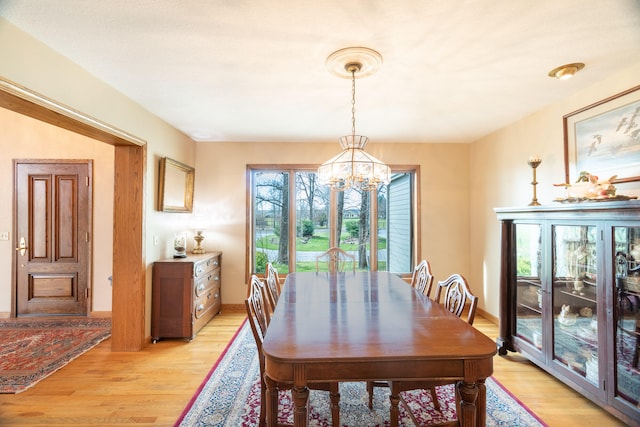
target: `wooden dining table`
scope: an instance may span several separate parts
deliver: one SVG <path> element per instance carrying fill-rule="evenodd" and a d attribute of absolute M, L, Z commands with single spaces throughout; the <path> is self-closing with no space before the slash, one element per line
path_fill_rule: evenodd
<path fill-rule="evenodd" d="M 493 357 L 496 353 L 496 343 L 464 321 L 446 310 L 443 306 L 424 296 L 395 274 L 384 272 L 329 273 L 299 272 L 288 274 L 262 346 L 265 358 L 265 380 L 267 384 L 267 427 L 277 425 L 278 397 L 277 383 L 293 384 L 294 427 L 308 426 L 308 383 L 329 381 L 414 380 L 448 379 L 455 384 L 460 401 L 458 417 L 461 426 L 484 426 L 486 418 L 486 396 L 485 379 L 493 373 Z M 391 426 L 398 426 L 397 401 L 391 413 Z"/>

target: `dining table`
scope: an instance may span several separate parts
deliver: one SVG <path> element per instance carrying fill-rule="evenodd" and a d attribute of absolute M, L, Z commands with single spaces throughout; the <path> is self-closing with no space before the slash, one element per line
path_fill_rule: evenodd
<path fill-rule="evenodd" d="M 266 411 L 267 426 L 276 427 L 278 414 L 278 383 L 292 385 L 293 421 L 295 427 L 307 427 L 309 412 L 309 384 L 315 382 L 380 381 L 449 380 L 456 385 L 459 424 L 466 427 L 484 426 L 486 419 L 486 394 L 485 379 L 493 373 L 493 358 L 497 349 L 495 342 L 441 305 L 418 292 L 395 273 L 384 272 L 292 272 L 287 276 L 264 338 L 263 351 L 265 358 L 264 378 L 267 385 Z M 398 403 L 392 401 L 390 426 L 398 427 Z"/>

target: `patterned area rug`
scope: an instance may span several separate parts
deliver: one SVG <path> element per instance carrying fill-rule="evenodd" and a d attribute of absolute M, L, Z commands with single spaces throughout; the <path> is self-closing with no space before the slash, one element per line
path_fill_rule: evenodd
<path fill-rule="evenodd" d="M 0 319 L 0 393 L 20 393 L 56 371 L 74 359 L 110 336 L 111 332 L 111 318 L 77 318 L 60 320 L 54 319 L 20 318 L 18 319 Z"/>
<path fill-rule="evenodd" d="M 245 322 L 232 342 L 213 368 L 179 418 L 175 425 L 184 427 L 203 426 L 253 427 L 258 425 L 260 392 L 258 379 L 259 369 L 255 344 L 249 325 Z M 368 396 L 364 382 L 340 383 L 340 406 L 341 426 L 389 426 L 389 388 L 376 388 L 373 411 L 368 409 Z M 546 425 L 493 378 L 486 380 L 487 396 L 487 426 L 532 427 Z M 420 422 L 439 423 L 456 419 L 453 385 L 436 388 L 442 411 L 434 411 L 429 392 L 405 392 L 403 396 Z M 331 425 L 330 404 L 328 392 L 311 390 L 310 395 L 310 426 L 322 427 Z M 279 422 L 292 422 L 292 404 L 289 392 L 281 392 Z M 411 418 L 401 405 L 401 426 L 414 426 Z"/>

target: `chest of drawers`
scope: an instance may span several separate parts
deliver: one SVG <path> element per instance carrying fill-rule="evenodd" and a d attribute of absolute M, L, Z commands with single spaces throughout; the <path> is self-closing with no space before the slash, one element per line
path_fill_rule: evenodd
<path fill-rule="evenodd" d="M 192 339 L 203 326 L 221 310 L 221 252 L 212 252 L 200 255 L 191 255 L 185 258 L 161 260 L 154 263 L 153 267 L 152 288 L 152 303 L 151 338 L 154 343 L 161 338 L 177 338 Z"/>

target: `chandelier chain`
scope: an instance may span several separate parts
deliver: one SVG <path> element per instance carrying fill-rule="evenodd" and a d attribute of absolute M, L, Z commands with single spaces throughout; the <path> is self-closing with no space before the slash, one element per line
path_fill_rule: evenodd
<path fill-rule="evenodd" d="M 355 75 L 356 69 L 352 69 L 351 71 L 352 75 L 352 102 L 351 100 L 352 107 L 352 135 L 355 136 L 355 97 L 356 93 L 355 80 Z"/>

